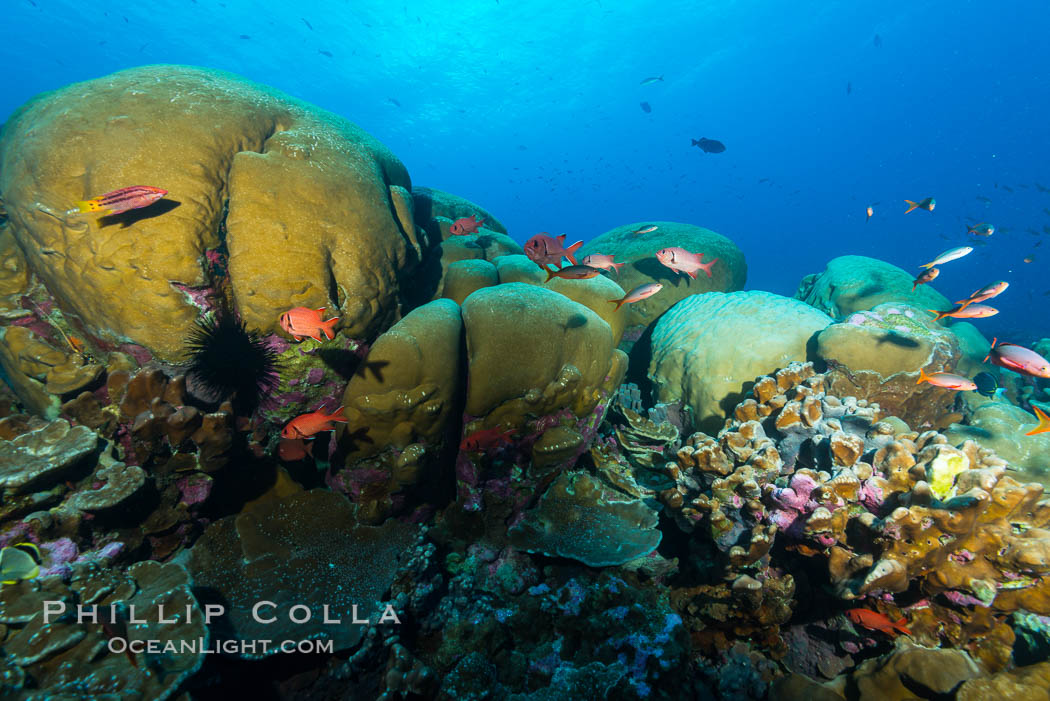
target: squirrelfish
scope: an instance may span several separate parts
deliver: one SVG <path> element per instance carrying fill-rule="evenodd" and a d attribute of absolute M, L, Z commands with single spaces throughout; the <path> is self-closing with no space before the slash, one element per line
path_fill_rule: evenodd
<path fill-rule="evenodd" d="M 616 304 L 617 311 L 625 304 L 636 302 L 652 296 L 659 292 L 663 286 L 661 283 L 646 283 L 636 287 L 626 294 L 623 298 L 616 300 L 607 300 L 610 302 Z"/>
<path fill-rule="evenodd" d="M 913 293 L 918 285 L 927 284 L 936 278 L 939 274 L 939 269 L 935 267 L 931 267 L 918 275 L 913 282 Z"/>
<path fill-rule="evenodd" d="M 281 460 L 287 462 L 293 462 L 305 459 L 308 456 L 312 457 L 312 449 L 313 443 L 301 438 L 281 438 L 278 445 L 278 455 Z"/>
<path fill-rule="evenodd" d="M 986 318 L 998 314 L 998 310 L 988 305 L 975 304 L 959 305 L 947 311 L 927 310 L 936 315 L 934 321 L 947 317 L 951 318 L 970 319 Z"/>
<path fill-rule="evenodd" d="M 924 369 L 920 368 L 920 376 L 916 384 L 927 382 L 932 385 L 946 389 L 968 391 L 977 390 L 976 384 L 968 378 L 953 374 L 942 372 L 937 372 L 927 376 Z"/>
<path fill-rule="evenodd" d="M 899 632 L 911 636 L 911 632 L 905 625 L 907 620 L 903 617 L 895 623 L 884 614 L 872 610 L 860 608 L 855 608 L 846 611 L 847 617 L 854 623 L 870 630 L 877 630 L 893 637 Z"/>
<path fill-rule="evenodd" d="M 167 190 L 149 186 L 134 186 L 119 189 L 87 200 L 76 201 L 77 211 L 88 213 L 100 213 L 104 216 L 119 214 L 129 210 L 148 206 L 162 198 L 167 194 Z"/>
<path fill-rule="evenodd" d="M 343 415 L 343 408 L 339 407 L 336 411 L 330 414 L 325 414 L 323 409 L 300 415 L 290 421 L 281 431 L 281 437 L 289 439 L 301 438 L 309 438 L 320 432 L 333 430 L 336 423 L 346 423 L 347 419 Z"/>
<path fill-rule="evenodd" d="M 316 310 L 304 307 L 297 307 L 281 314 L 279 320 L 281 328 L 298 340 L 307 337 L 322 341 L 321 335 L 322 331 L 330 341 L 334 337 L 333 327 L 340 317 L 335 317 L 326 321 L 322 319 L 325 306 Z"/>
<path fill-rule="evenodd" d="M 601 271 L 597 268 L 586 265 L 579 264 L 562 268 L 552 269 L 544 266 L 547 272 L 547 282 L 556 277 L 567 279 L 587 279 L 599 275 Z"/>
<path fill-rule="evenodd" d="M 715 258 L 703 264 L 703 253 L 692 253 L 680 247 L 671 247 L 659 250 L 656 254 L 656 258 L 664 265 L 672 270 L 685 273 L 692 279 L 697 279 L 696 270 L 703 270 L 710 279 L 712 275 L 711 268 L 719 259 Z"/>
<path fill-rule="evenodd" d="M 967 226 L 967 232 L 975 235 L 984 236 L 991 236 L 995 231 L 995 226 L 983 222 L 973 226 Z"/>
<path fill-rule="evenodd" d="M 1013 371 L 1035 377 L 1050 378 L 1050 361 L 1034 351 L 1012 343 L 1000 343 L 994 338 L 989 354 L 985 357 L 984 362 L 992 361 L 992 363 Z"/>
<path fill-rule="evenodd" d="M 934 210 L 936 203 L 934 197 L 927 197 L 917 202 L 905 199 L 905 201 L 909 206 L 905 213 L 909 213 L 917 208 L 921 208 L 931 212 Z"/>
<path fill-rule="evenodd" d="M 449 230 L 452 235 L 467 235 L 477 233 L 479 228 L 487 220 L 484 218 L 478 220 L 476 214 L 469 217 L 459 218 L 452 223 Z"/>
<path fill-rule="evenodd" d="M 557 237 L 550 237 L 546 232 L 532 236 L 524 245 L 525 254 L 540 266 L 551 265 L 561 268 L 563 258 L 567 258 L 573 266 L 578 262 L 573 254 L 584 244 L 582 240 L 565 248 L 566 235 L 562 234 Z"/>
<path fill-rule="evenodd" d="M 939 255 L 931 262 L 920 266 L 920 267 L 929 268 L 964 257 L 973 251 L 973 247 L 966 246 L 950 249 L 943 252 Z"/>
<path fill-rule="evenodd" d="M 614 263 L 614 255 L 600 254 L 592 254 L 583 258 L 581 262 L 584 265 L 605 270 L 612 270 L 618 274 L 620 269 L 626 264 L 622 263 Z"/>
<path fill-rule="evenodd" d="M 1025 433 L 1026 436 L 1030 436 L 1042 433 L 1050 432 L 1050 417 L 1038 407 L 1033 405 L 1032 408 L 1035 413 L 1039 423 L 1032 430 Z"/>
<path fill-rule="evenodd" d="M 460 450 L 466 452 L 483 452 L 487 453 L 497 449 L 503 445 L 511 442 L 514 431 L 513 429 L 502 430 L 498 427 L 478 430 L 463 438 L 460 445 Z"/>

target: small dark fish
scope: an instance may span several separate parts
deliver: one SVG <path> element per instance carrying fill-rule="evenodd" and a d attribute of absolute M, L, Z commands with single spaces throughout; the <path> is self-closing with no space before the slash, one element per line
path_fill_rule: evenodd
<path fill-rule="evenodd" d="M 664 79 L 663 75 L 659 75 L 661 76 L 656 76 L 647 78 L 641 81 L 639 85 L 647 85 L 652 84 L 656 82 L 662 82 Z"/>
<path fill-rule="evenodd" d="M 519 144 L 517 148 L 518 148 L 519 151 L 524 151 L 528 150 L 528 147 L 524 145 Z"/>
<path fill-rule="evenodd" d="M 987 397 L 994 397 L 999 387 L 996 377 L 992 374 L 987 372 L 981 372 L 973 377 L 973 383 L 977 386 L 976 391 L 980 394 Z"/>
<path fill-rule="evenodd" d="M 249 40 L 251 39 L 250 35 L 249 35 L 241 34 L 243 35 L 239 35 L 239 39 L 244 40 Z"/>
<path fill-rule="evenodd" d="M 1049 216 L 1050 216 L 1050 208 L 1045 207 L 1041 209 L 1043 210 L 1042 211 Z"/>
<path fill-rule="evenodd" d="M 388 96 L 387 101 L 397 107 L 401 107 L 401 103 L 397 100 L 394 98 L 389 97 Z"/>
<path fill-rule="evenodd" d="M 723 153 L 726 149 L 725 145 L 719 141 L 702 137 L 700 140 L 692 139 L 692 146 L 697 146 L 706 153 Z"/>
<path fill-rule="evenodd" d="M 979 195 L 974 198 L 985 203 L 986 204 L 991 204 L 992 201 L 989 197 Z"/>
<path fill-rule="evenodd" d="M 1007 185 L 1002 185 L 1002 189 L 1008 192 L 1012 193 L 1015 191 L 1011 187 Z"/>
<path fill-rule="evenodd" d="M 310 23 L 305 18 L 301 18 L 302 21 L 312 32 L 314 29 Z"/>
<path fill-rule="evenodd" d="M 320 50 L 317 52 L 329 58 L 333 58 L 333 54 L 331 52 L 324 50 Z"/>
<path fill-rule="evenodd" d="M 758 183 L 762 183 L 769 182 L 771 178 L 765 177 L 758 179 Z"/>
<path fill-rule="evenodd" d="M 873 41 L 875 48 L 881 48 L 882 46 L 882 39 L 880 35 L 875 33 Z"/>
<path fill-rule="evenodd" d="M 650 105 L 646 102 L 641 102 L 640 105 L 641 109 L 646 113 L 651 113 L 652 109 Z"/>
<path fill-rule="evenodd" d="M 1046 193 L 1050 193 L 1050 188 L 1046 187 L 1036 181 L 1035 186 L 1039 192 Z"/>
<path fill-rule="evenodd" d="M 847 95 L 851 94 L 852 90 L 852 84 L 851 82 L 847 82 L 846 91 Z"/>

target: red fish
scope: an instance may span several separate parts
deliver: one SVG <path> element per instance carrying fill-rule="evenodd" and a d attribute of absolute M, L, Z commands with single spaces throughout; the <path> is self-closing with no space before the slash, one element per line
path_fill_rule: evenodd
<path fill-rule="evenodd" d="M 915 278 L 913 282 L 913 293 L 917 287 L 917 286 L 928 283 L 935 279 L 939 274 L 939 269 L 935 267 L 930 267 Z"/>
<path fill-rule="evenodd" d="M 1032 350 L 1010 343 L 998 343 L 997 338 L 993 338 L 993 342 L 989 354 L 985 357 L 984 362 L 991 360 L 992 363 L 1013 371 L 1035 377 L 1050 378 L 1050 361 Z"/>
<path fill-rule="evenodd" d="M 970 379 L 950 373 L 938 372 L 928 375 L 925 373 L 924 369 L 920 368 L 920 376 L 916 384 L 920 384 L 925 381 L 935 386 L 947 389 L 956 390 L 971 391 L 976 389 L 976 384 Z"/>
<path fill-rule="evenodd" d="M 998 281 L 973 292 L 967 299 L 956 302 L 964 307 L 974 303 L 982 302 L 997 296 L 1008 288 L 1009 283 L 1002 281 Z"/>
<path fill-rule="evenodd" d="M 282 461 L 289 462 L 293 462 L 301 460 L 308 456 L 312 456 L 312 449 L 313 443 L 300 438 L 282 438 L 279 443 L 278 448 L 278 455 Z"/>
<path fill-rule="evenodd" d="M 968 305 L 961 305 L 945 311 L 931 310 L 927 310 L 936 315 L 935 321 L 948 317 L 952 318 L 969 319 L 986 318 L 997 314 L 998 310 L 988 305 L 976 304 L 970 304 Z"/>
<path fill-rule="evenodd" d="M 525 243 L 524 248 L 526 255 L 540 266 L 551 265 L 561 268 L 563 257 L 568 259 L 572 265 L 576 265 L 577 261 L 573 254 L 583 245 L 583 241 L 579 241 L 566 248 L 565 244 L 566 234 L 554 238 L 542 232 L 533 236 Z"/>
<path fill-rule="evenodd" d="M 617 311 L 625 304 L 636 302 L 645 299 L 654 295 L 662 289 L 663 285 L 659 283 L 646 283 L 635 288 L 626 294 L 623 298 L 616 300 L 607 300 L 616 304 Z"/>
<path fill-rule="evenodd" d="M 584 265 L 573 265 L 563 268 L 553 269 L 543 266 L 547 273 L 547 277 L 546 282 L 549 282 L 552 278 L 557 277 L 565 279 L 586 279 L 595 277 L 600 274 L 600 269 Z"/>
<path fill-rule="evenodd" d="M 450 233 L 453 235 L 467 235 L 477 233 L 479 228 L 486 220 L 483 218 L 478 220 L 476 214 L 469 217 L 459 218 L 450 225 Z"/>
<path fill-rule="evenodd" d="M 1024 434 L 1027 436 L 1031 436 L 1042 433 L 1050 432 L 1050 417 L 1038 407 L 1033 405 L 1032 408 L 1035 413 L 1038 420 L 1037 426 L 1032 430 Z"/>
<path fill-rule="evenodd" d="M 342 414 L 344 408 L 340 407 L 331 414 L 325 414 L 323 409 L 301 415 L 291 420 L 281 431 L 281 437 L 290 439 L 299 438 L 309 438 L 321 432 L 335 429 L 335 423 L 346 423 L 347 419 Z"/>
<path fill-rule="evenodd" d="M 680 247 L 664 248 L 657 252 L 656 257 L 665 266 L 677 272 L 683 272 L 693 279 L 697 278 L 696 271 L 702 269 L 708 277 L 712 277 L 711 268 L 719 259 L 715 258 L 703 264 L 703 253 L 692 253 Z"/>
<path fill-rule="evenodd" d="M 511 442 L 514 431 L 513 429 L 502 431 L 497 427 L 484 429 L 476 431 L 461 440 L 460 451 L 471 452 L 483 452 L 487 453 L 499 448 L 503 445 Z"/>
<path fill-rule="evenodd" d="M 855 608 L 845 611 L 848 618 L 854 623 L 870 630 L 878 630 L 894 638 L 898 631 L 907 635 L 911 635 L 911 631 L 905 626 L 907 620 L 903 617 L 894 623 L 886 615 L 872 610 L 860 608 Z"/>
<path fill-rule="evenodd" d="M 613 270 L 618 276 L 619 270 L 626 264 L 614 262 L 614 255 L 593 254 L 583 257 L 582 264 L 595 268 L 607 270 Z"/>
<path fill-rule="evenodd" d="M 333 327 L 340 317 L 335 317 L 326 321 L 322 321 L 322 315 L 326 308 L 312 309 L 304 307 L 296 307 L 280 315 L 279 320 L 281 328 L 298 340 L 309 337 L 322 342 L 321 331 L 330 341 L 334 336 Z"/>
<path fill-rule="evenodd" d="M 168 191 L 158 188 L 147 186 L 132 186 L 113 191 L 90 199 L 75 202 L 78 211 L 88 213 L 101 212 L 103 216 L 115 215 L 130 210 L 148 206 L 165 196 Z"/>

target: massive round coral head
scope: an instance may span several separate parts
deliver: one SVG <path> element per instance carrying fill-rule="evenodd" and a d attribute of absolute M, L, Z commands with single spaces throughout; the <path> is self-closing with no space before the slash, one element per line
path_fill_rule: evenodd
<path fill-rule="evenodd" d="M 416 247 L 409 176 L 400 161 L 376 140 L 349 121 L 232 74 L 184 66 L 159 65 L 136 68 L 62 88 L 32 100 L 12 115 L 0 136 L 0 199 L 9 219 L 8 228 L 26 255 L 29 268 L 47 287 L 63 310 L 78 315 L 92 334 L 118 344 L 130 341 L 148 347 L 160 360 L 178 361 L 183 339 L 211 297 L 206 293 L 228 277 L 228 289 L 246 324 L 265 333 L 275 330 L 280 312 L 295 306 L 328 307 L 350 336 L 361 336 L 389 324 L 397 316 L 399 279 L 409 247 Z M 77 212 L 75 203 L 142 183 L 168 191 L 164 199 L 148 207 L 102 216 Z M 228 251 L 228 265 L 219 270 L 210 262 L 217 250 Z"/>

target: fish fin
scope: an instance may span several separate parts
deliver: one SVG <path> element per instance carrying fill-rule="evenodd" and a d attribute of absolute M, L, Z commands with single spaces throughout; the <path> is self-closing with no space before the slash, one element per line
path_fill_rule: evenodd
<path fill-rule="evenodd" d="M 935 321 L 937 321 L 943 318 L 944 313 L 940 311 L 932 309 L 928 309 L 927 311 L 934 314 L 935 316 L 934 322 Z"/>
<path fill-rule="evenodd" d="M 1038 423 L 1034 429 L 1024 434 L 1027 436 L 1031 436 L 1042 433 L 1050 432 L 1050 417 L 1037 406 L 1032 405 L 1032 408 L 1036 415 Z"/>
<path fill-rule="evenodd" d="M 318 314 L 323 314 L 327 308 L 328 307 L 322 307 L 315 310 Z"/>
<path fill-rule="evenodd" d="M 923 368 L 920 368 L 919 373 L 920 371 L 920 376 L 916 384 L 920 384 L 925 381 L 929 381 L 930 377 L 925 373 Z"/>
<path fill-rule="evenodd" d="M 479 220 L 477 218 L 475 214 L 474 216 L 476 227 L 481 227 L 481 225 L 486 221 L 486 217 Z"/>
<path fill-rule="evenodd" d="M 348 419 L 343 415 L 344 408 L 343 406 L 339 406 L 336 411 L 328 415 L 327 418 L 332 421 L 348 422 Z"/>
<path fill-rule="evenodd" d="M 545 265 L 544 264 L 543 268 L 547 273 L 547 277 L 545 282 L 548 282 L 556 276 L 556 272 L 561 269 L 560 268 L 553 270 Z"/>
<path fill-rule="evenodd" d="M 626 264 L 624 263 L 613 263 L 611 264 L 615 271 L 618 276 L 621 268 Z"/>
<path fill-rule="evenodd" d="M 930 268 L 934 266 L 936 262 L 931 262 L 926 264 L 923 264 L 919 267 L 926 268 Z"/>
<path fill-rule="evenodd" d="M 75 205 L 80 212 L 96 212 L 100 211 L 104 208 L 101 202 L 100 198 L 92 198 L 94 199 L 75 201 Z"/>
<path fill-rule="evenodd" d="M 919 206 L 917 202 L 905 199 L 905 202 L 911 206 L 906 210 L 905 214 L 909 213 L 914 210 Z"/>
<path fill-rule="evenodd" d="M 573 244 L 564 250 L 564 256 L 570 260 L 573 265 L 578 264 L 574 255 L 577 250 L 584 244 L 582 240 Z M 562 242 L 564 241 L 564 234 L 561 238 Z"/>
<path fill-rule="evenodd" d="M 611 303 L 614 303 L 616 306 L 614 310 L 614 311 L 618 311 L 621 308 L 625 301 L 624 299 L 619 299 L 617 300 L 607 300 Z"/>
<path fill-rule="evenodd" d="M 712 276 L 711 267 L 720 259 L 716 258 L 707 263 L 700 266 L 705 272 L 710 279 Z"/>
<path fill-rule="evenodd" d="M 995 348 L 997 341 L 997 337 L 993 337 L 993 341 L 988 353 L 982 361 L 982 363 L 987 363 L 991 355 L 991 351 Z"/>
<path fill-rule="evenodd" d="M 567 235 L 563 234 L 558 236 L 557 235 L 556 240 L 561 244 L 563 244 L 565 240 Z"/>
<path fill-rule="evenodd" d="M 333 317 L 333 318 L 323 322 L 320 325 L 320 329 L 324 332 L 326 337 L 330 340 L 334 338 L 334 326 L 340 317 Z"/>
<path fill-rule="evenodd" d="M 694 280 L 698 278 L 695 271 L 691 271 L 687 270 L 686 271 L 682 271 L 692 279 Z"/>
<path fill-rule="evenodd" d="M 905 617 L 901 617 L 899 620 L 893 623 L 893 627 L 902 633 L 910 636 L 911 632 L 906 626 L 907 621 Z"/>

